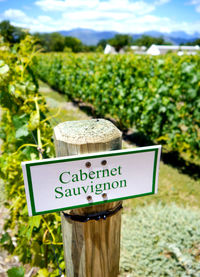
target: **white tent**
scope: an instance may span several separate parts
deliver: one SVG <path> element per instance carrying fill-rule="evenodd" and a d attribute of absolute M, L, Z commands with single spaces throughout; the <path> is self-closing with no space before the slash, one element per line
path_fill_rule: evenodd
<path fill-rule="evenodd" d="M 171 52 L 184 53 L 193 55 L 196 54 L 197 51 L 200 51 L 200 47 L 198 45 L 194 46 L 187 46 L 169 45 L 158 45 L 152 44 L 154 45 L 151 45 L 149 49 L 148 49 L 146 53 L 152 55 L 156 55 L 165 54 L 170 51 Z"/>
<path fill-rule="evenodd" d="M 108 44 L 107 44 L 104 50 L 104 54 L 116 54 L 117 53 L 114 47 Z"/>

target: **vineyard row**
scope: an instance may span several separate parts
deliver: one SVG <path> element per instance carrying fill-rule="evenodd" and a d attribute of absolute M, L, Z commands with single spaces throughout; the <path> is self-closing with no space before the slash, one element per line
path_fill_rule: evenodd
<path fill-rule="evenodd" d="M 161 57 L 140 56 L 127 54 L 128 55 L 120 55 L 82 54 L 77 55 L 65 54 L 41 54 L 37 56 L 35 66 L 40 78 L 54 88 L 66 94 L 71 99 L 78 100 L 92 104 L 95 109 L 97 114 L 101 116 L 110 116 L 116 120 L 121 128 L 135 128 L 156 143 L 161 143 L 166 145 L 171 150 L 182 152 L 188 152 L 190 156 L 199 155 L 200 149 L 200 56 L 179 56 L 172 54 Z"/>

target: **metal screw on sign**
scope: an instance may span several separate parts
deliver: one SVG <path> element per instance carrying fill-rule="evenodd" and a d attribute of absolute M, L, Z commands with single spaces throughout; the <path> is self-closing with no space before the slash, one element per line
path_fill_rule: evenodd
<path fill-rule="evenodd" d="M 91 163 L 90 162 L 86 162 L 85 165 L 88 169 L 89 168 L 91 167 Z"/>
<path fill-rule="evenodd" d="M 87 196 L 87 200 L 90 201 L 92 200 L 92 196 L 88 195 L 90 196 Z"/>
<path fill-rule="evenodd" d="M 103 166 L 107 164 L 107 161 L 105 160 L 104 159 L 101 163 Z"/>
<path fill-rule="evenodd" d="M 106 199 L 107 198 L 107 194 L 105 193 L 103 193 L 102 196 L 102 198 Z"/>

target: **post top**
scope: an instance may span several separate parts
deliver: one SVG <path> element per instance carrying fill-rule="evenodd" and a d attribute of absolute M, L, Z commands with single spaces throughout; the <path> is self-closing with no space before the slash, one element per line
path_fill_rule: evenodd
<path fill-rule="evenodd" d="M 114 124 L 107 120 L 103 119 L 89 119 L 91 120 L 71 121 L 67 121 L 59 124 L 54 128 L 54 132 L 56 140 L 57 140 L 72 144 L 76 144 L 97 143 L 105 143 L 118 138 L 121 137 L 121 133 L 117 127 Z"/>

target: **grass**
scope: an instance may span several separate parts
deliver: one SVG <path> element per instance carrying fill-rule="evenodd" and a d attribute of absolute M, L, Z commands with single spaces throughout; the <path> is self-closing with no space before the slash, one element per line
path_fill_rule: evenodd
<path fill-rule="evenodd" d="M 139 206 L 135 208 L 134 213 L 130 214 L 124 214 L 122 218 L 122 229 L 121 247 L 120 266 L 121 276 L 138 277 L 195 277 L 200 277 L 200 246 L 199 242 L 200 230 L 200 215 L 199 210 L 197 211 L 181 207 L 175 204 L 167 205 L 153 203 L 143 207 Z M 123 275 L 127 273 L 128 271 L 128 275 Z"/>
<path fill-rule="evenodd" d="M 127 200 L 125 204 L 125 210 L 131 212 L 136 206 L 141 205 L 150 204 L 153 202 L 167 204 L 175 203 L 181 206 L 199 208 L 200 198 L 200 181 L 195 180 L 185 174 L 181 174 L 177 169 L 165 164 L 162 161 L 160 164 L 159 176 L 158 189 L 158 193 L 155 195 Z"/>
<path fill-rule="evenodd" d="M 50 120 L 51 124 L 53 127 L 58 124 L 65 121 L 78 120 L 85 120 L 89 118 L 86 114 L 79 109 L 76 105 L 70 102 L 68 102 L 68 98 L 64 95 L 59 93 L 52 89 L 46 84 L 40 81 L 39 86 L 39 91 L 45 98 L 48 106 L 49 112 L 48 116 L 56 115 L 56 117 L 55 117 Z"/>

